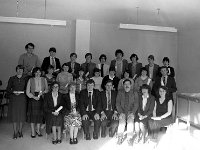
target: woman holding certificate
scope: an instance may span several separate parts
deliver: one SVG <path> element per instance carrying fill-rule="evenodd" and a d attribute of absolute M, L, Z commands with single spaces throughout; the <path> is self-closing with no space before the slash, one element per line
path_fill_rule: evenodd
<path fill-rule="evenodd" d="M 8 113 L 9 119 L 13 124 L 14 133 L 13 135 L 13 139 L 22 138 L 23 136 L 22 132 L 23 122 L 25 122 L 26 118 L 26 96 L 24 91 L 26 90 L 26 79 L 24 75 L 23 76 L 24 68 L 22 65 L 18 65 L 16 68 L 16 75 L 11 77 L 10 78 L 8 82 L 7 89 L 6 88 L 9 98 L 10 98 L 9 107 L 9 111 Z"/>
<path fill-rule="evenodd" d="M 33 77 L 29 79 L 28 83 L 27 84 L 26 93 L 29 98 L 30 98 L 29 100 L 27 118 L 29 123 L 31 123 L 31 137 L 34 138 L 36 137 L 36 133 L 40 138 L 42 135 L 40 131 L 40 125 L 45 122 L 44 121 L 43 102 L 43 94 L 48 92 L 48 87 L 47 80 L 43 77 L 41 77 L 41 69 L 38 67 L 37 67 L 33 69 L 32 73 Z M 36 126 L 36 131 L 35 128 L 35 124 Z"/>
<path fill-rule="evenodd" d="M 63 124 L 63 95 L 59 92 L 58 92 L 60 87 L 58 82 L 53 82 L 51 86 L 51 91 L 46 94 L 45 93 L 44 100 L 44 110 L 46 114 L 46 133 L 49 134 L 51 133 L 51 129 L 53 133 L 53 137 L 52 144 L 59 144 L 62 142 L 61 139 L 61 128 Z"/>

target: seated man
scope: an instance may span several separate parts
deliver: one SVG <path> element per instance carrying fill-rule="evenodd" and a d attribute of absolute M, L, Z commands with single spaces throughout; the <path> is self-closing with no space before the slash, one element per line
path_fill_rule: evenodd
<path fill-rule="evenodd" d="M 91 118 L 94 122 L 94 126 L 93 139 L 98 139 L 98 135 L 101 122 L 100 119 L 101 105 L 100 97 L 100 93 L 98 90 L 94 89 L 94 85 L 95 85 L 94 81 L 91 79 L 89 79 L 86 83 L 86 85 L 87 89 L 85 89 L 80 92 L 80 112 L 82 117 L 82 121 L 84 133 L 86 136 L 86 140 L 90 140 L 90 134 L 89 130 L 90 122 Z"/>
<path fill-rule="evenodd" d="M 134 122 L 135 114 L 137 110 L 139 105 L 138 98 L 138 93 L 131 90 L 131 82 L 129 79 L 125 79 L 123 82 L 124 89 L 119 91 L 118 92 L 117 96 L 116 103 L 117 110 L 119 114 L 119 118 L 118 135 L 118 140 L 117 144 L 122 144 L 125 133 L 124 133 L 126 125 L 127 125 L 127 132 L 126 130 L 127 136 L 127 141 L 129 145 L 131 144 L 131 140 L 133 135 L 134 127 Z"/>
<path fill-rule="evenodd" d="M 115 132 L 118 125 L 118 117 L 116 107 L 116 100 L 117 92 L 113 90 L 112 91 L 113 86 L 113 82 L 112 80 L 108 80 L 105 86 L 106 90 L 101 92 L 101 108 L 102 106 L 101 119 L 102 121 L 101 126 L 102 130 L 101 131 L 101 136 L 102 138 L 106 137 L 106 128 L 108 124 L 109 123 L 110 123 L 109 132 L 109 137 L 113 137 Z"/>

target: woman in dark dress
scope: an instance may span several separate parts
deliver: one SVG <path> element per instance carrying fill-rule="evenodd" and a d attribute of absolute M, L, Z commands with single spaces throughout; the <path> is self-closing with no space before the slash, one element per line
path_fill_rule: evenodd
<path fill-rule="evenodd" d="M 79 95 L 75 92 L 76 90 L 76 83 L 70 83 L 69 88 L 69 93 L 66 95 L 65 100 L 65 110 L 64 125 L 67 131 L 69 127 L 70 135 L 70 144 L 76 144 L 78 143 L 77 136 L 78 130 L 81 126 L 82 124 L 81 120 L 81 116 L 79 112 Z"/>
<path fill-rule="evenodd" d="M 168 96 L 167 91 L 167 87 L 163 86 L 160 86 L 159 91 L 159 96 L 160 97 L 156 98 L 155 108 L 154 106 L 153 116 L 149 121 L 149 129 L 152 134 L 154 139 L 154 134 L 158 135 L 157 134 L 161 127 L 164 127 L 170 125 L 172 122 L 173 124 L 172 114 L 172 110 L 173 104 L 172 99 Z"/>
<path fill-rule="evenodd" d="M 52 143 L 54 144 L 58 144 L 62 142 L 61 139 L 61 128 L 63 124 L 63 95 L 57 91 L 59 91 L 59 83 L 55 81 L 55 82 L 52 83 L 51 87 L 51 91 L 46 94 L 45 93 L 44 100 L 44 110 L 46 114 L 46 133 L 49 134 L 50 134 L 52 128 L 53 135 L 53 138 Z"/>
<path fill-rule="evenodd" d="M 49 91 L 52 84 L 56 79 L 54 75 L 53 76 L 54 68 L 52 65 L 50 65 L 47 70 L 47 74 L 45 74 L 45 77 L 47 81 L 49 89 Z"/>
<path fill-rule="evenodd" d="M 155 103 L 155 99 L 154 96 L 151 95 L 151 87 L 149 85 L 145 84 L 141 86 L 141 94 L 139 96 L 139 105 L 138 110 L 136 114 L 135 123 L 135 129 L 137 136 L 135 140 L 135 143 L 138 143 L 140 139 L 140 131 L 142 135 L 141 137 L 143 138 L 141 139 L 142 143 L 145 143 L 145 138 L 147 131 L 148 123 L 149 119 L 153 116 L 153 111 Z"/>
<path fill-rule="evenodd" d="M 9 107 L 9 114 L 8 112 L 9 119 L 13 124 L 14 133 L 13 135 L 13 139 L 17 139 L 18 136 L 19 138 L 23 137 L 22 131 L 23 123 L 25 122 L 26 118 L 26 96 L 25 94 L 27 77 L 26 79 L 24 75 L 23 74 L 24 68 L 22 65 L 18 65 L 16 68 L 16 75 L 11 77 L 10 78 L 8 82 L 7 89 L 6 88 L 9 98 L 10 98 Z"/>
<path fill-rule="evenodd" d="M 28 83 L 27 84 L 26 93 L 29 98 L 28 110 L 27 115 L 27 120 L 30 124 L 31 122 L 31 137 L 34 138 L 36 137 L 36 133 L 40 138 L 42 135 L 40 131 L 40 125 L 44 122 L 44 118 L 43 101 L 43 94 L 48 92 L 48 85 L 46 79 L 43 77 L 41 77 L 41 70 L 39 67 L 35 67 L 37 68 L 34 68 L 32 73 L 33 75 L 33 77 L 29 79 Z M 37 126 L 36 131 L 35 128 L 35 123 Z"/>

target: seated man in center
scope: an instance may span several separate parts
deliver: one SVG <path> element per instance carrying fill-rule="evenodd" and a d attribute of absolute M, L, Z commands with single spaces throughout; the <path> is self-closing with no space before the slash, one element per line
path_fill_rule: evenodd
<path fill-rule="evenodd" d="M 117 95 L 116 104 L 117 110 L 119 114 L 119 118 L 118 135 L 118 139 L 117 144 L 122 144 L 125 134 L 126 132 L 127 134 L 127 141 L 129 145 L 131 144 L 131 140 L 133 135 L 134 129 L 134 122 L 135 114 L 137 110 L 139 105 L 138 98 L 138 93 L 131 90 L 131 82 L 129 79 L 125 79 L 123 82 L 124 89 L 123 90 L 119 90 Z M 127 125 L 127 129 L 125 133 L 125 128 Z"/>
<path fill-rule="evenodd" d="M 110 124 L 109 129 L 109 137 L 113 137 L 115 132 L 118 125 L 118 114 L 116 108 L 116 102 L 117 92 L 113 90 L 113 81 L 108 79 L 105 86 L 106 90 L 101 92 L 101 108 L 102 106 L 101 119 L 102 121 L 101 126 L 102 130 L 101 131 L 101 136 L 102 138 L 106 137 L 106 128 L 108 124 Z"/>
<path fill-rule="evenodd" d="M 86 86 L 87 88 L 81 91 L 80 94 L 80 112 L 82 117 L 82 121 L 84 133 L 86 136 L 86 140 L 90 140 L 91 139 L 90 136 L 89 125 L 90 127 L 90 120 L 93 120 L 94 122 L 94 126 L 93 139 L 98 139 L 98 135 L 101 122 L 100 119 L 101 106 L 100 93 L 98 90 L 94 89 L 95 84 L 94 80 L 90 79 L 86 82 Z"/>

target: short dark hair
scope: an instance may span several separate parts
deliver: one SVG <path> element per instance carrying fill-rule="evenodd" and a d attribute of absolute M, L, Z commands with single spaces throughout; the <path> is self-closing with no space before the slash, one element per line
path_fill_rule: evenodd
<path fill-rule="evenodd" d="M 60 87 L 60 83 L 57 81 L 53 81 L 50 85 L 50 90 L 52 91 L 54 85 L 57 84 L 58 84 L 59 89 Z"/>
<path fill-rule="evenodd" d="M 130 79 L 126 79 L 123 81 L 123 85 L 125 82 L 130 82 L 131 85 L 132 83 Z"/>
<path fill-rule="evenodd" d="M 99 58 L 99 60 L 100 62 L 102 58 L 105 58 L 106 61 L 107 58 L 105 54 L 101 54 Z"/>
<path fill-rule="evenodd" d="M 131 61 L 133 57 L 135 57 L 137 61 L 139 59 L 137 55 L 133 53 L 130 57 L 130 59 Z"/>
<path fill-rule="evenodd" d="M 149 59 L 153 59 L 154 61 L 154 56 L 153 55 L 149 55 L 148 58 Z"/>
<path fill-rule="evenodd" d="M 168 57 L 164 57 L 162 62 L 167 61 L 169 64 L 170 61 Z"/>
<path fill-rule="evenodd" d="M 111 71 L 116 71 L 115 68 L 116 67 L 110 67 L 109 69 L 109 73 Z"/>
<path fill-rule="evenodd" d="M 91 56 L 91 60 L 92 58 L 92 54 L 90 53 L 86 53 L 85 56 L 85 58 L 89 56 Z"/>
<path fill-rule="evenodd" d="M 89 79 L 88 81 L 87 79 L 86 86 L 89 84 L 92 84 L 92 82 L 95 86 L 95 83 L 93 79 Z"/>
<path fill-rule="evenodd" d="M 168 70 L 167 66 L 161 66 L 160 69 L 160 71 L 165 68 L 167 70 L 168 72 Z"/>
<path fill-rule="evenodd" d="M 75 53 L 71 53 L 70 55 L 70 59 L 72 56 L 76 56 L 77 59 L 77 54 Z"/>
<path fill-rule="evenodd" d="M 123 57 L 124 56 L 124 52 L 120 49 L 118 49 L 115 51 L 115 55 L 116 57 L 119 52 L 122 56 Z"/>
<path fill-rule="evenodd" d="M 42 72 L 41 68 L 40 67 L 37 67 L 33 68 L 32 72 L 32 76 L 35 77 L 35 73 L 38 71 Z"/>
<path fill-rule="evenodd" d="M 105 83 L 105 87 L 107 83 L 112 83 L 113 85 L 113 81 L 110 79 L 108 79 Z"/>
<path fill-rule="evenodd" d="M 16 71 L 19 69 L 23 69 L 24 72 L 24 66 L 22 65 L 17 65 L 16 67 Z"/>
<path fill-rule="evenodd" d="M 34 50 L 34 46 L 35 47 L 33 43 L 29 43 L 25 45 L 25 49 L 27 50 L 29 46 L 33 47 Z"/>
<path fill-rule="evenodd" d="M 54 66 L 53 65 L 49 65 L 47 69 L 47 70 L 50 69 L 54 69 Z"/>
<path fill-rule="evenodd" d="M 168 88 L 166 86 L 162 86 L 162 84 L 158 89 L 158 90 L 162 89 L 166 91 L 165 99 L 168 95 Z M 159 94 L 159 91 L 158 92 Z M 159 96 L 160 98 L 160 95 Z"/>
<path fill-rule="evenodd" d="M 55 52 L 56 54 L 56 48 L 55 47 L 51 47 L 49 50 L 49 52 Z"/>
<path fill-rule="evenodd" d="M 150 85 L 144 84 L 140 87 L 140 91 L 142 91 L 142 89 L 147 89 L 148 91 L 149 96 L 151 93 L 151 87 L 149 86 Z"/>
<path fill-rule="evenodd" d="M 126 69 L 123 74 L 123 78 L 126 72 L 127 73 L 128 73 L 130 77 L 131 73 L 128 69 Z"/>
<path fill-rule="evenodd" d="M 146 67 L 142 67 L 140 71 L 140 76 L 142 73 L 142 71 L 146 71 L 147 73 L 147 77 L 148 75 L 148 71 Z"/>
<path fill-rule="evenodd" d="M 93 71 L 95 75 L 96 72 L 100 72 L 100 69 L 98 68 L 94 68 Z"/>
<path fill-rule="evenodd" d="M 65 62 L 62 66 L 62 70 L 64 66 L 68 66 L 68 67 L 70 66 L 66 63 Z"/>

